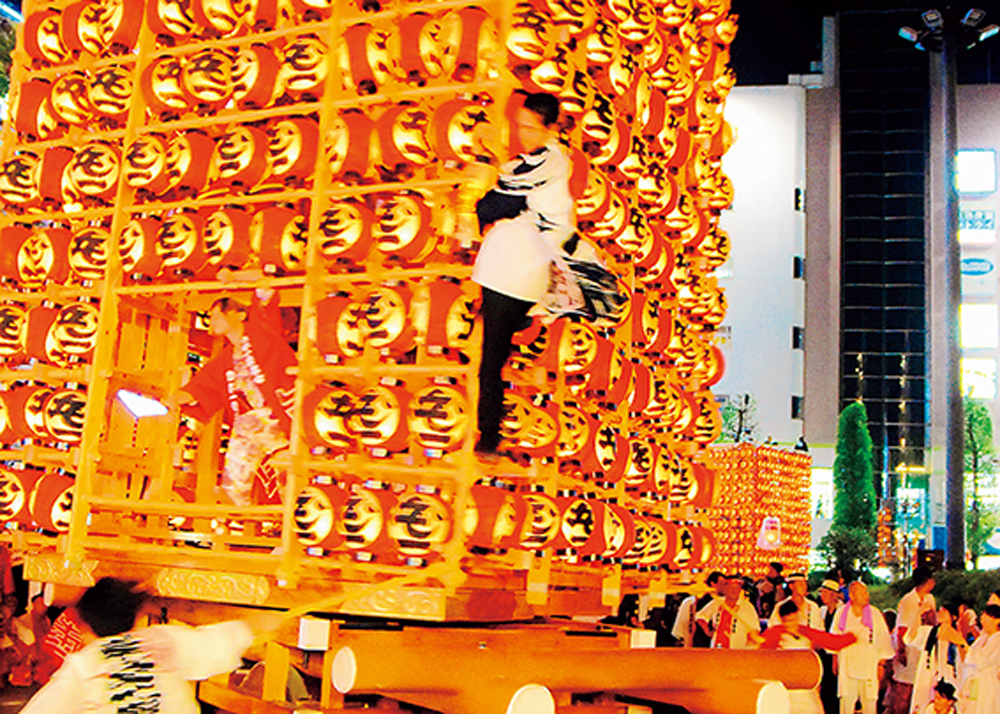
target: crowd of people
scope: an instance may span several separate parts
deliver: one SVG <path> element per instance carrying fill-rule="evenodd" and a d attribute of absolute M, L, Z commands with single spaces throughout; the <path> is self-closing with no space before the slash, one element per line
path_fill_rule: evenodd
<path fill-rule="evenodd" d="M 1000 704 L 1000 591 L 995 592 L 978 615 L 967 600 L 939 605 L 931 593 L 936 583 L 932 571 L 924 565 L 913 570 L 911 590 L 899 601 L 897 609 L 883 612 L 869 602 L 868 587 L 861 581 L 846 583 L 835 573 L 830 573 L 811 597 L 805 573 L 785 574 L 781 563 L 772 563 L 765 578 L 759 580 L 713 572 L 707 577 L 710 593 L 688 596 L 674 603 L 676 614 L 654 613 L 645 623 L 663 633 L 657 644 L 684 647 L 791 649 L 814 649 L 823 663 L 823 680 L 815 690 L 790 692 L 794 714 L 915 714 L 998 714 Z"/>

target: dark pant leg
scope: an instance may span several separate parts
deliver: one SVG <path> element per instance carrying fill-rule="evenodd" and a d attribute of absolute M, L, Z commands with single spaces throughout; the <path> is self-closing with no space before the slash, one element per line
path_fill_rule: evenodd
<path fill-rule="evenodd" d="M 482 291 L 483 342 L 479 378 L 479 397 L 477 417 L 480 434 L 479 449 L 483 451 L 495 451 L 499 443 L 499 428 L 503 413 L 504 384 L 502 378 L 502 369 L 512 350 L 512 337 L 524 320 L 533 303 L 504 295 L 484 287 Z"/>

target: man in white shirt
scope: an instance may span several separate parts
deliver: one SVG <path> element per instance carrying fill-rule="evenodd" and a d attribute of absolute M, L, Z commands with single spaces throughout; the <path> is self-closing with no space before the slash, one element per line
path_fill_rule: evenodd
<path fill-rule="evenodd" d="M 706 584 L 715 590 L 700 597 L 692 595 L 684 599 L 680 604 L 671 634 L 679 642 L 682 647 L 695 647 L 695 636 L 698 631 L 696 620 L 698 611 L 709 604 L 713 599 L 723 597 L 724 585 L 724 579 L 721 572 L 714 571 L 706 578 Z M 705 647 L 704 643 L 697 646 Z"/>
<path fill-rule="evenodd" d="M 856 702 L 861 701 L 862 714 L 875 714 L 879 690 L 880 671 L 882 667 L 882 661 L 893 657 L 893 651 L 890 636 L 881 612 L 870 604 L 867 587 L 858 580 L 850 585 L 848 603 L 840 607 L 835 616 L 831 631 L 836 634 L 851 632 L 857 636 L 857 642 L 841 650 L 837 655 L 838 671 L 838 687 L 841 714 L 854 714 Z"/>
<path fill-rule="evenodd" d="M 112 578 L 102 578 L 82 596 L 76 607 L 84 628 L 85 648 L 69 655 L 47 684 L 28 703 L 20 714 L 113 714 L 119 712 L 162 712 L 172 714 L 199 714 L 193 682 L 234 669 L 241 664 L 241 655 L 251 644 L 255 635 L 274 629 L 280 622 L 280 616 L 268 613 L 257 616 L 256 621 L 239 620 L 198 627 L 167 625 L 133 629 L 136 617 L 146 598 L 133 583 Z"/>
<path fill-rule="evenodd" d="M 711 636 L 711 647 L 721 649 L 751 649 L 757 646 L 760 639 L 760 623 L 755 609 L 743 593 L 740 576 L 725 578 L 724 597 L 715 599 L 697 613 L 698 626 L 707 634 Z"/>
<path fill-rule="evenodd" d="M 808 590 L 808 582 L 806 576 L 802 573 L 794 573 L 785 578 L 791 593 L 790 597 L 778 603 L 768 621 L 768 627 L 780 625 L 781 621 L 778 611 L 781 604 L 788 600 L 794 601 L 798 608 L 799 618 L 801 624 L 814 629 L 825 630 L 819 605 L 813 601 L 807 598 Z"/>
<path fill-rule="evenodd" d="M 918 647 L 913 646 L 913 641 L 920 625 L 936 625 L 936 602 L 931 592 L 936 584 L 931 570 L 926 566 L 919 566 L 912 573 L 913 588 L 900 601 L 897 609 L 898 613 L 894 636 L 896 652 L 893 665 L 893 681 L 891 693 L 886 699 L 887 714 L 907 714 L 910 710 L 913 686 L 921 653 Z"/>

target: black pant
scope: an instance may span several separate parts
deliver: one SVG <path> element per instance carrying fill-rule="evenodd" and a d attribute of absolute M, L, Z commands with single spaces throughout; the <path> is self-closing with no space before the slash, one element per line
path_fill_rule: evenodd
<path fill-rule="evenodd" d="M 500 441 L 499 429 L 503 414 L 504 383 L 501 376 L 503 367 L 512 351 L 512 337 L 521 327 L 533 303 L 499 293 L 483 286 L 482 291 L 483 342 L 479 378 L 479 396 L 477 418 L 480 437 L 477 449 L 481 451 L 495 451 Z"/>

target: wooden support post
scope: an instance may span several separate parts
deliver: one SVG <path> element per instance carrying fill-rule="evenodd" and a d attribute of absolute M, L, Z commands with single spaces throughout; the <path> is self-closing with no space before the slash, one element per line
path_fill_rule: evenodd
<path fill-rule="evenodd" d="M 290 654 L 288 648 L 272 640 L 267 643 L 265 657 L 265 667 L 263 691 L 262 697 L 265 701 L 276 702 L 286 702 L 286 692 Z"/>

